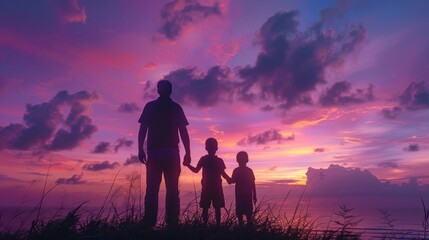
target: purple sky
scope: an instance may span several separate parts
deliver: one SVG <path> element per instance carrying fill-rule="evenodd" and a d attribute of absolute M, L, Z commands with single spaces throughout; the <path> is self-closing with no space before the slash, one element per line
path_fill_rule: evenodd
<path fill-rule="evenodd" d="M 174 1 L 105 1 L 75 0 L 7 1 L 0 1 L 0 162 L 0 192 L 2 196 L 0 206 L 10 206 L 19 203 L 33 204 L 39 199 L 47 172 L 49 186 L 56 186 L 49 201 L 55 205 L 59 199 L 66 204 L 91 199 L 91 205 L 102 202 L 118 170 L 117 186 L 126 185 L 133 173 L 145 175 L 145 170 L 136 160 L 138 119 L 145 103 L 156 97 L 155 85 L 158 80 L 166 78 L 173 82 L 173 99 L 182 105 L 189 121 L 193 164 L 205 153 L 203 143 L 210 136 L 219 140 L 218 156 L 224 159 L 229 174 L 237 165 L 234 157 L 238 151 L 248 151 L 250 158 L 249 166 L 254 170 L 259 188 L 268 195 L 285 194 L 290 186 L 308 184 L 307 196 L 340 198 L 354 196 L 382 199 L 403 196 L 418 200 L 420 195 L 427 196 L 429 180 L 429 123 L 429 58 L 428 1 L 272 1 L 268 2 L 243 0 L 207 1 L 188 0 Z M 193 191 L 193 183 L 199 183 L 200 177 L 183 168 L 181 178 L 182 195 Z"/>

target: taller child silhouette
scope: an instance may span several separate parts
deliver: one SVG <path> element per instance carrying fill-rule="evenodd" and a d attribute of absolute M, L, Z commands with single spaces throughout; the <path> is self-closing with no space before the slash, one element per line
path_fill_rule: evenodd
<path fill-rule="evenodd" d="M 139 155 L 139 160 L 146 165 L 146 184 L 145 209 L 143 221 L 151 227 L 155 225 L 157 220 L 158 204 L 158 197 L 161 180 L 163 173 L 166 189 L 165 216 L 167 225 L 177 225 L 180 209 L 180 202 L 178 185 L 178 181 L 181 169 L 178 142 L 179 144 L 179 134 L 185 149 L 183 165 L 187 165 L 191 162 L 190 151 L 190 143 L 187 128 L 188 122 L 181 106 L 170 98 L 172 91 L 172 84 L 167 80 L 160 80 L 157 85 L 157 90 L 159 98 L 146 104 L 139 120 L 140 126 L 138 139 Z M 146 137 L 147 134 L 147 158 L 143 147 Z"/>

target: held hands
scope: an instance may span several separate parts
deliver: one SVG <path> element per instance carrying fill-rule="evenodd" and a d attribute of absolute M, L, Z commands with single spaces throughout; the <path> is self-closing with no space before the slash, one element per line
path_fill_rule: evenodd
<path fill-rule="evenodd" d="M 189 166 L 191 162 L 191 157 L 189 153 L 185 153 L 184 159 L 183 161 L 183 165 L 185 166 Z"/>
<path fill-rule="evenodd" d="M 144 150 L 139 150 L 139 154 L 138 157 L 140 161 L 142 164 L 146 164 L 147 162 L 146 154 L 145 154 Z"/>

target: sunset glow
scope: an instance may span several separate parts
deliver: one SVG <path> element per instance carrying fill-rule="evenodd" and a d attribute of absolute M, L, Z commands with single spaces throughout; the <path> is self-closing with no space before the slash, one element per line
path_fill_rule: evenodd
<path fill-rule="evenodd" d="M 245 150 L 249 155 L 249 165 L 255 173 L 257 186 L 267 197 L 285 194 L 291 189 L 296 196 L 302 193 L 294 189 L 307 184 L 306 197 L 332 199 L 333 205 L 346 201 L 346 197 L 377 198 L 376 204 L 401 195 L 398 205 L 406 198 L 419 203 L 419 196 L 429 201 L 429 30 L 429 1 L 279 1 L 203 0 L 141 1 L 42 0 L 38 1 L 0 1 L 0 195 L 0 207 L 12 207 L 20 205 L 33 206 L 39 201 L 46 181 L 48 189 L 54 187 L 44 202 L 50 206 L 65 206 L 87 201 L 89 206 L 100 206 L 112 186 L 125 188 L 134 174 L 138 176 L 144 194 L 145 168 L 137 159 L 138 120 L 145 104 L 158 96 L 155 88 L 158 81 L 165 78 L 173 83 L 172 99 L 181 104 L 188 119 L 193 165 L 205 154 L 204 140 L 212 136 L 219 141 L 218 156 L 224 160 L 229 175 L 237 165 L 236 153 Z M 182 166 L 180 185 L 183 205 L 195 188 L 199 192 L 201 176 Z M 233 188 L 225 183 L 227 205 L 232 202 Z M 117 190 L 115 201 L 121 202 L 125 193 Z M 360 201 L 355 206 L 373 207 Z"/>

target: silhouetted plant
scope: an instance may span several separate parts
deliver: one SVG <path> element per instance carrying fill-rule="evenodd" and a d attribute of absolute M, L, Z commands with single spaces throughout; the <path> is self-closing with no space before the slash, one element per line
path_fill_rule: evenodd
<path fill-rule="evenodd" d="M 342 219 L 338 220 L 335 220 L 334 223 L 338 225 L 340 228 L 338 234 L 336 235 L 336 239 L 359 239 L 360 234 L 354 233 L 350 229 L 356 226 L 361 222 L 363 221 L 363 219 L 356 215 L 352 213 L 354 209 L 353 208 L 349 208 L 344 204 L 340 204 L 339 208 L 341 209 L 334 213 Z"/>
<path fill-rule="evenodd" d="M 423 210 L 422 223 L 421 221 L 423 232 L 423 239 L 427 239 L 427 236 L 429 228 L 429 209 L 427 209 L 425 203 L 423 199 L 421 197 L 421 199 Z"/>

